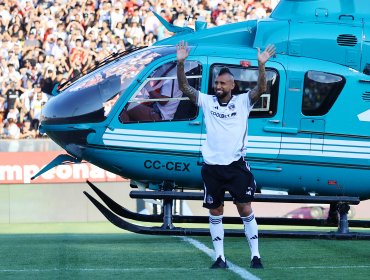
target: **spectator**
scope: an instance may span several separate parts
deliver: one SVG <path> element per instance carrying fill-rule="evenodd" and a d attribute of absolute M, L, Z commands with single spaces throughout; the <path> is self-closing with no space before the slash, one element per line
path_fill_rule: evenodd
<path fill-rule="evenodd" d="M 58 22 L 57 26 L 57 30 L 54 33 L 57 38 L 60 38 L 65 42 L 68 36 L 67 31 L 66 33 L 66 28 L 65 23 L 61 22 Z"/>
<path fill-rule="evenodd" d="M 141 44 L 139 43 L 143 42 L 144 37 L 144 33 L 142 29 L 137 21 L 132 21 L 132 22 L 129 29 L 129 36 L 133 41 L 136 38 L 138 44 Z"/>
<path fill-rule="evenodd" d="M 110 3 L 107 1 L 102 1 L 101 6 L 101 7 L 98 11 L 98 16 L 99 24 L 101 27 L 102 23 L 102 22 L 107 21 L 110 25 L 111 15 L 111 3 Z"/>
<path fill-rule="evenodd" d="M 181 27 L 185 26 L 185 23 L 186 21 L 184 13 L 180 13 L 180 15 L 179 13 L 177 19 L 174 20 L 173 24 L 177 26 Z"/>
<path fill-rule="evenodd" d="M 17 117 L 15 113 L 13 112 L 9 112 L 7 116 L 6 122 L 4 126 L 4 132 L 5 138 L 12 139 L 19 139 L 20 135 L 20 130 L 16 123 Z"/>
<path fill-rule="evenodd" d="M 41 87 L 41 91 L 46 93 L 49 97 L 50 96 L 52 95 L 52 91 L 56 83 L 56 71 L 52 69 L 48 68 L 47 68 L 45 72 L 46 72 L 40 82 Z"/>
<path fill-rule="evenodd" d="M 11 21 L 11 16 L 7 9 L 8 8 L 6 8 L 4 3 L 0 3 L 0 10 L 1 24 L 6 27 L 8 26 L 10 19 Z"/>
<path fill-rule="evenodd" d="M 19 83 L 21 79 L 21 75 L 20 74 L 16 69 L 15 65 L 11 63 L 9 63 L 5 75 L 8 76 L 9 81 L 12 81 L 16 83 Z"/>
<path fill-rule="evenodd" d="M 36 131 L 32 128 L 31 123 L 31 121 L 27 119 L 28 120 L 24 120 L 20 129 L 20 132 L 19 139 L 31 139 L 36 137 Z"/>
<path fill-rule="evenodd" d="M 6 105 L 5 104 L 6 111 L 4 112 L 14 112 L 18 117 L 19 112 L 18 110 L 20 106 L 19 96 L 20 97 L 22 93 L 19 84 L 14 81 L 10 81 L 10 83 L 5 87 L 4 92 L 5 90 L 5 96 L 4 94 Z M 13 119 L 17 120 L 17 117 Z"/>
<path fill-rule="evenodd" d="M 84 48 L 83 47 L 81 38 L 77 38 L 75 42 L 75 46 L 71 49 L 70 54 L 70 59 L 71 63 L 73 63 L 77 60 L 81 61 L 81 63 L 85 63 L 86 61 L 86 49 Z"/>
<path fill-rule="evenodd" d="M 47 95 L 43 92 L 41 90 L 41 85 L 37 83 L 34 87 L 34 96 L 32 101 L 30 105 L 30 116 L 32 120 L 31 124 L 32 128 L 36 130 L 38 135 L 38 130 L 40 122 L 41 116 L 41 112 L 43 107 L 48 100 L 48 99 Z"/>
<path fill-rule="evenodd" d="M 149 46 L 155 43 L 157 39 L 156 38 L 156 37 L 153 32 L 149 32 L 149 33 L 145 35 L 144 40 L 144 45 Z"/>
<path fill-rule="evenodd" d="M 33 28 L 29 31 L 29 33 L 24 43 L 24 44 L 25 49 L 24 50 L 36 48 L 40 48 L 41 47 L 41 43 L 36 37 L 36 30 L 37 29 Z"/>
<path fill-rule="evenodd" d="M 32 84 L 36 84 L 40 82 L 41 78 L 41 74 L 37 69 L 36 67 L 32 67 L 32 65 L 28 71 L 27 70 L 28 77 L 32 82 Z"/>
<path fill-rule="evenodd" d="M 123 22 L 124 20 L 124 15 L 123 11 L 120 7 L 120 5 L 115 5 L 114 10 L 111 12 L 110 19 L 111 24 L 110 29 L 113 30 L 116 28 L 118 22 Z"/>
<path fill-rule="evenodd" d="M 51 34 L 49 34 L 43 44 L 43 49 L 46 56 L 47 54 L 47 56 L 52 54 L 52 50 L 55 45 L 56 47 L 56 40 L 55 35 Z"/>
<path fill-rule="evenodd" d="M 31 80 L 27 80 L 26 83 L 26 87 L 25 87 L 23 92 L 19 98 L 20 105 L 19 122 L 22 123 L 24 119 L 28 119 L 31 120 L 30 111 L 31 102 L 33 98 L 34 94 L 34 90 L 32 85 L 32 81 Z"/>
<path fill-rule="evenodd" d="M 66 46 L 62 37 L 59 37 L 58 36 L 57 41 L 55 45 L 54 44 L 51 50 L 51 55 L 53 55 L 56 60 L 57 60 L 61 58 L 69 56 L 68 55 L 68 50 Z"/>
<path fill-rule="evenodd" d="M 145 34 L 153 33 L 153 36 L 160 24 L 156 17 L 155 16 L 152 12 L 148 12 L 148 13 L 144 10 L 143 12 L 145 11 L 145 15 L 143 23 L 144 27 L 144 30 Z"/>
<path fill-rule="evenodd" d="M 6 20 L 3 18 L 4 17 L 0 15 L 0 32 L 1 34 L 5 33 L 7 29 L 7 25 Z M 1 8 L 1 3 L 0 6 Z"/>
<path fill-rule="evenodd" d="M 88 31 L 90 32 L 86 32 L 85 40 L 83 44 L 83 48 L 88 49 L 90 46 L 91 42 L 92 42 L 96 41 L 94 39 L 94 35 L 93 31 Z"/>

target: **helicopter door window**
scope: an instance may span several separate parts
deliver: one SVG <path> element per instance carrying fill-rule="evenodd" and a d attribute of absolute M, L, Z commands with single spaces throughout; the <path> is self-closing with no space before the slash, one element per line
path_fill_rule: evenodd
<path fill-rule="evenodd" d="M 238 65 L 220 65 L 219 64 L 211 66 L 211 78 L 209 86 L 209 94 L 213 95 L 215 91 L 214 88 L 216 78 L 221 69 L 227 67 L 234 76 L 235 86 L 233 90 L 232 89 L 232 94 L 241 94 L 246 93 L 257 85 L 258 73 L 258 69 L 253 67 L 248 68 L 242 67 Z M 252 117 L 270 117 L 275 115 L 277 106 L 278 88 L 278 74 L 276 70 L 270 69 L 266 69 L 267 89 L 266 93 L 262 94 L 260 98 L 256 103 L 253 108 L 250 115 Z"/>
<path fill-rule="evenodd" d="M 151 74 L 129 101 L 120 115 L 120 121 L 124 123 L 150 122 L 163 121 L 171 121 L 190 120 L 196 118 L 198 111 L 197 106 L 190 101 L 189 98 L 185 97 L 179 89 L 177 79 L 177 65 L 174 61 L 161 66 L 151 73 Z M 201 83 L 201 64 L 193 61 L 187 61 L 185 67 L 188 80 L 193 87 L 199 90 Z"/>
<path fill-rule="evenodd" d="M 344 77 L 338 75 L 316 71 L 309 71 L 305 74 L 303 95 L 302 104 L 302 113 L 307 116 L 321 116 L 327 113 L 333 105 L 340 93 L 344 86 L 345 82 Z"/>

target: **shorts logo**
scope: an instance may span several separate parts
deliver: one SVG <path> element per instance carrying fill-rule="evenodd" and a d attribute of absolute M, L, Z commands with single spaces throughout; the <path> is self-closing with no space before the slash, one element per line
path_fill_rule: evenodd
<path fill-rule="evenodd" d="M 250 196 L 252 196 L 253 190 L 251 187 L 248 187 L 246 194 Z"/>
<path fill-rule="evenodd" d="M 213 197 L 211 195 L 207 195 L 206 199 L 206 203 L 208 204 L 212 204 L 213 202 Z"/>

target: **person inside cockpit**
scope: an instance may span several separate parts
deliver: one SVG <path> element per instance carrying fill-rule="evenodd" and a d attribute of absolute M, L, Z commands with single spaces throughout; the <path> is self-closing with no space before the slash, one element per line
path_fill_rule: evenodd
<path fill-rule="evenodd" d="M 136 95 L 136 100 L 141 102 L 129 103 L 129 104 L 121 115 L 121 120 L 124 122 L 151 121 L 169 120 L 173 119 L 180 101 L 178 98 L 182 98 L 182 93 L 179 89 L 177 80 L 171 79 L 165 80 L 150 80 L 142 89 L 138 95 Z"/>

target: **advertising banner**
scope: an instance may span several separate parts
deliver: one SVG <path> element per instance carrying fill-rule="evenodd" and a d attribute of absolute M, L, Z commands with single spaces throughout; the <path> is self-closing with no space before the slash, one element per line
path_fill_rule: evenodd
<path fill-rule="evenodd" d="M 52 183 L 67 183 L 84 182 L 87 180 L 94 182 L 105 182 L 126 181 L 126 179 L 88 163 L 71 164 L 59 165 L 49 170 L 34 180 L 31 180 L 31 177 L 41 170 L 46 165 L 56 157 L 62 153 L 61 151 L 50 151 L 46 152 L 0 152 L 0 184 L 29 184 Z"/>

